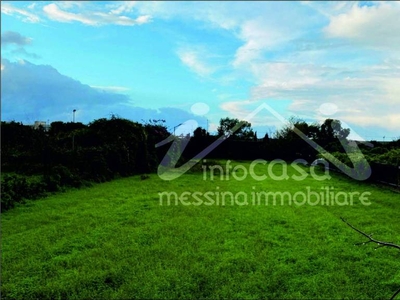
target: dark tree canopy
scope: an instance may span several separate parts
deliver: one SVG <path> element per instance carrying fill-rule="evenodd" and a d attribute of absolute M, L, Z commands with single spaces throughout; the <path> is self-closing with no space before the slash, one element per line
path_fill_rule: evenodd
<path fill-rule="evenodd" d="M 198 127 L 194 130 L 193 135 L 196 138 L 205 137 L 209 135 L 205 129 L 201 127 Z"/>
<path fill-rule="evenodd" d="M 342 124 L 339 120 L 331 119 L 326 119 L 320 128 L 320 136 L 318 136 L 322 139 L 326 139 L 328 141 L 332 141 L 335 139 L 346 139 L 350 133 L 350 129 L 346 128 L 342 128 Z"/>
<path fill-rule="evenodd" d="M 300 118 L 291 117 L 289 120 L 289 124 L 285 126 L 280 130 L 276 132 L 276 138 L 280 139 L 293 140 L 301 139 L 301 137 L 295 133 L 294 128 L 296 128 L 301 131 L 304 135 L 308 137 L 308 138 L 315 139 L 318 137 L 319 131 L 319 126 L 316 124 L 309 124 L 303 120 L 299 119 Z"/>
<path fill-rule="evenodd" d="M 284 127 L 276 133 L 276 138 L 280 139 L 291 140 L 300 139 L 300 137 L 295 133 L 294 128 L 296 128 L 299 130 L 310 139 L 323 141 L 326 143 L 332 142 L 337 139 L 346 139 L 350 133 L 350 129 L 346 128 L 342 128 L 341 122 L 339 120 L 331 119 L 326 119 L 322 125 L 314 124 L 309 124 L 303 120 L 293 117 L 289 118 L 289 124 Z"/>
<path fill-rule="evenodd" d="M 223 135 L 231 137 L 232 136 L 233 138 L 238 139 L 249 140 L 254 138 L 254 133 L 250 123 L 246 121 L 240 121 L 239 119 L 226 117 L 227 118 L 224 118 L 220 119 L 220 124 L 218 128 L 217 129 L 219 135 Z"/>

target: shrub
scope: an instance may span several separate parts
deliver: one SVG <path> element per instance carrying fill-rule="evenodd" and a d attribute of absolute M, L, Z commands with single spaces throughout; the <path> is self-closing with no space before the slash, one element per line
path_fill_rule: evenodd
<path fill-rule="evenodd" d="M 35 199 L 44 196 L 46 192 L 46 185 L 43 181 L 28 180 L 27 177 L 22 176 L 13 174 L 14 175 L 6 175 L 2 178 L 1 189 L 1 210 L 4 211 L 14 207 L 16 203 L 22 203 L 26 199 Z"/>

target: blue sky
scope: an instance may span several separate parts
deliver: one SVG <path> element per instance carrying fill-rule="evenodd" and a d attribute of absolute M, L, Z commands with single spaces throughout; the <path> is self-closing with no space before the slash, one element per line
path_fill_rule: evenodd
<path fill-rule="evenodd" d="M 178 133 L 193 130 L 198 125 L 214 132 L 220 118 L 228 116 L 243 119 L 261 104 L 266 103 L 285 117 L 297 116 L 311 122 L 321 122 L 328 117 L 336 118 L 351 128 L 355 138 L 390 140 L 400 137 L 400 21 L 400 2 L 382 1 L 322 2 L 305 1 L 289 2 L 105 2 L 15 2 L 1 1 L 1 46 L 2 120 L 13 120 L 32 123 L 36 120 L 53 121 L 72 121 L 72 109 L 77 109 L 76 120 L 84 123 L 114 114 L 137 121 L 152 119 L 166 119 L 170 129 L 179 124 L 186 123 L 175 129 Z M 266 111 L 249 120 L 260 137 L 280 127 L 281 123 Z M 195 103 L 203 103 L 209 107 L 207 113 L 197 111 Z"/>

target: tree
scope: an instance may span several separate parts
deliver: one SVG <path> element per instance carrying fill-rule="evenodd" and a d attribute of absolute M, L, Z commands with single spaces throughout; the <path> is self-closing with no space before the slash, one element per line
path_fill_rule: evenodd
<path fill-rule="evenodd" d="M 208 134 L 206 130 L 200 127 L 198 127 L 194 130 L 193 134 L 194 138 L 199 138 L 208 136 Z"/>
<path fill-rule="evenodd" d="M 258 141 L 257 132 L 255 132 L 253 136 L 253 139 L 256 143 Z"/>
<path fill-rule="evenodd" d="M 144 125 L 148 138 L 152 144 L 153 147 L 156 143 L 157 143 L 165 139 L 171 135 L 171 133 L 170 133 L 165 125 L 166 121 L 163 119 L 150 119 L 147 122 L 143 120 Z"/>
<path fill-rule="evenodd" d="M 346 139 L 350 133 L 350 129 L 346 128 L 342 128 L 342 124 L 339 120 L 331 119 L 326 119 L 322 125 L 314 124 L 309 124 L 303 120 L 295 117 L 290 117 L 287 125 L 280 130 L 276 132 L 275 137 L 279 139 L 292 140 L 300 139 L 300 137 L 294 132 L 294 128 L 296 128 L 302 132 L 306 136 L 311 139 L 315 140 L 317 139 L 323 142 L 324 144 L 333 142 L 337 139 Z"/>
<path fill-rule="evenodd" d="M 326 119 L 322 125 L 321 125 L 319 134 L 319 138 L 328 141 L 326 142 L 331 142 L 336 139 L 346 139 L 350 133 L 350 129 L 346 128 L 342 128 L 341 122 L 339 120 L 331 119 Z"/>
<path fill-rule="evenodd" d="M 295 133 L 294 128 L 296 128 L 301 131 L 304 135 L 311 139 L 315 139 L 318 136 L 319 132 L 319 126 L 315 124 L 309 124 L 303 120 L 293 116 L 288 119 L 289 123 L 280 130 L 276 132 L 275 136 L 279 139 L 292 140 L 298 140 L 302 138 Z"/>
<path fill-rule="evenodd" d="M 220 124 L 218 128 L 217 129 L 219 135 L 224 135 L 228 137 L 232 137 L 237 139 L 241 139 L 248 140 L 253 138 L 254 137 L 254 133 L 251 127 L 251 123 L 250 123 L 246 121 L 240 121 L 239 119 L 226 117 L 227 118 L 224 118 L 220 119 Z"/>
<path fill-rule="evenodd" d="M 307 140 L 304 136 L 310 139 L 314 140 L 318 136 L 319 130 L 319 126 L 315 124 L 309 124 L 305 121 L 299 118 L 293 116 L 289 118 L 289 119 L 287 124 L 282 128 L 275 133 L 274 150 L 279 157 L 281 158 L 290 160 L 300 158 L 310 160 L 314 158 L 316 154 L 316 150 L 309 144 Z M 300 136 L 299 134 L 303 134 Z"/>
<path fill-rule="evenodd" d="M 270 139 L 268 134 L 267 132 L 264 136 L 263 141 L 265 143 L 269 143 Z"/>

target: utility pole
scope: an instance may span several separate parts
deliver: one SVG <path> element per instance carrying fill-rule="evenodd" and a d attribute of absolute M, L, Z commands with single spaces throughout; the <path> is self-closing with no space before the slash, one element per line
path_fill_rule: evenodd
<path fill-rule="evenodd" d="M 173 127 L 174 135 L 175 137 L 175 129 L 184 123 L 181 123 Z"/>
<path fill-rule="evenodd" d="M 75 135 L 73 131 L 72 138 L 72 148 L 73 152 L 75 148 L 74 137 Z M 75 115 L 76 109 L 74 109 L 73 112 L 73 123 L 75 123 Z"/>

